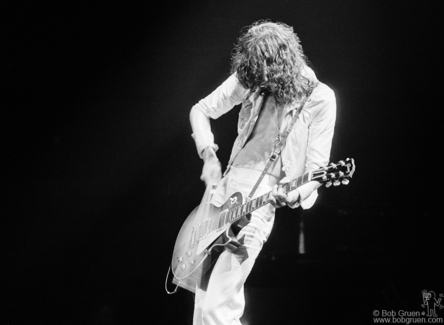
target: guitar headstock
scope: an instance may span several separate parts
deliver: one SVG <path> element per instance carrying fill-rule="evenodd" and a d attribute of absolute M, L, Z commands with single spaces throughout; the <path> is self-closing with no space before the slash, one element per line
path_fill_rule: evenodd
<path fill-rule="evenodd" d="M 318 170 L 313 172 L 312 180 L 318 181 L 322 183 L 326 183 L 326 187 L 330 187 L 332 185 L 337 186 L 341 184 L 346 185 L 348 184 L 355 171 L 356 167 L 353 158 L 348 158 L 344 161 L 342 160 L 337 163 L 331 163 L 327 166 Z"/>

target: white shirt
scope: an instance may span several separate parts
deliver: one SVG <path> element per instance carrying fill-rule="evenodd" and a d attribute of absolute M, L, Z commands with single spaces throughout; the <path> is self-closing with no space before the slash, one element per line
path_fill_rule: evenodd
<path fill-rule="evenodd" d="M 319 82 L 318 86 L 314 88 L 313 92 L 303 108 L 292 130 L 287 138 L 286 143 L 282 151 L 282 163 L 286 176 L 291 180 L 306 172 L 316 170 L 327 165 L 329 160 L 336 117 L 336 100 L 333 90 L 323 83 Z M 257 120 L 263 97 L 258 91 L 252 93 L 241 85 L 237 78 L 236 73 L 232 75 L 210 94 L 193 106 L 190 116 L 194 139 L 200 157 L 207 146 L 216 147 L 208 118 L 216 119 L 231 110 L 234 106 L 242 103 L 242 108 L 239 114 L 238 127 L 238 136 L 233 146 L 230 160 L 227 171 L 230 167 L 234 158 L 245 143 L 252 131 Z M 300 194 L 303 209 L 311 208 L 317 197 L 315 182 L 310 182 L 297 189 Z M 284 108 L 284 119 L 281 126 L 282 133 L 288 125 L 299 104 L 295 103 Z M 199 111 L 206 117 L 205 121 L 199 120 L 192 111 Z M 305 73 L 309 75 L 311 80 L 317 80 L 313 71 L 307 67 Z"/>

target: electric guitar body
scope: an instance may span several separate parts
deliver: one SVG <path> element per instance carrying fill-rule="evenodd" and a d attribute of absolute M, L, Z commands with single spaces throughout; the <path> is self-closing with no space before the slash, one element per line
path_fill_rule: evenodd
<path fill-rule="evenodd" d="M 229 224 L 217 225 L 216 222 L 229 211 L 240 206 L 245 202 L 242 193 L 237 192 L 232 195 L 220 208 L 210 203 L 204 203 L 194 209 L 189 215 L 183 224 L 177 237 L 173 252 L 173 256 L 171 265 L 174 276 L 178 279 L 182 279 L 189 276 L 198 269 L 202 272 L 206 272 L 210 264 L 203 261 L 214 252 L 221 252 L 226 247 L 234 249 L 240 245 L 236 238 L 237 233 L 246 225 L 249 223 L 249 215 L 244 215 L 238 220 Z"/>
<path fill-rule="evenodd" d="M 241 245 L 235 237 L 241 229 L 250 222 L 250 213 L 269 203 L 272 198 L 271 191 L 246 202 L 243 195 L 238 192 L 233 194 L 222 206 L 218 207 L 210 203 L 203 203 L 192 211 L 183 224 L 180 230 L 175 243 L 171 265 L 171 269 L 174 276 L 173 282 L 191 291 L 200 280 L 202 275 L 211 267 L 212 263 L 217 255 L 226 248 L 235 249 Z M 344 161 L 340 161 L 336 164 L 332 164 L 315 171 L 308 172 L 282 186 L 284 192 L 287 193 L 311 181 L 325 183 L 327 188 L 332 185 L 348 184 L 355 170 L 354 160 L 349 158 Z"/>

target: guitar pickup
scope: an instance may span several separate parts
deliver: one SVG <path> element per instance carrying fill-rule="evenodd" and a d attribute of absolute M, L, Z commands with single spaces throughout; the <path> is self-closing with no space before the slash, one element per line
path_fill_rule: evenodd
<path fill-rule="evenodd" d="M 198 239 L 199 241 L 203 239 L 207 236 L 208 232 L 208 228 L 210 219 L 205 219 L 198 227 Z"/>

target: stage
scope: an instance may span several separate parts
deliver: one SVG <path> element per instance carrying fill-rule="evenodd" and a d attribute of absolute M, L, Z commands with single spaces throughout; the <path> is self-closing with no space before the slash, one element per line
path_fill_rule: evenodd
<path fill-rule="evenodd" d="M 193 295 L 184 290 L 169 296 L 163 288 L 176 236 L 185 218 L 200 202 L 205 189 L 200 177 L 202 166 L 191 133 L 189 114 L 191 107 L 229 76 L 231 50 L 242 28 L 262 18 L 292 25 L 318 78 L 334 90 L 337 102 L 337 118 L 330 161 L 334 162 L 350 157 L 356 160 L 356 171 L 348 186 L 322 188 L 314 208 L 304 211 L 285 208 L 278 211 L 272 233 L 245 286 L 247 306 L 242 320 L 244 325 L 283 324 L 374 324 L 377 316 L 401 317 L 400 311 L 426 312 L 421 291 L 444 294 L 440 199 L 436 184 L 440 182 L 439 155 L 442 146 L 438 132 L 439 92 L 432 76 L 438 75 L 434 35 L 438 29 L 435 8 L 410 4 L 343 1 L 211 1 L 128 4 L 62 2 L 50 4 L 15 4 L 6 8 L 2 70 L 5 80 L 2 99 L 3 162 L 2 193 L 2 309 L 0 325 L 52 324 L 192 324 Z M 225 169 L 236 134 L 239 106 L 211 123 L 222 165 Z M 444 318 L 444 310 L 437 307 L 437 318 Z"/>

